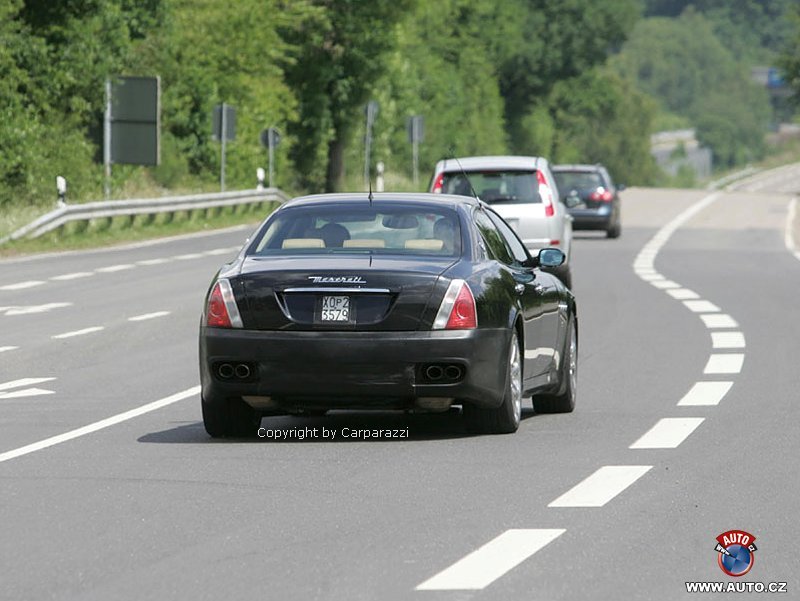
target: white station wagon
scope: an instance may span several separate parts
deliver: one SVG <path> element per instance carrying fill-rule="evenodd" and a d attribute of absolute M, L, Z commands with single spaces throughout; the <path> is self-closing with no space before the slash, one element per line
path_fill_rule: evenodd
<path fill-rule="evenodd" d="M 516 156 L 483 156 L 441 160 L 437 163 L 430 187 L 430 192 L 470 196 L 474 194 L 487 203 L 515 230 L 527 248 L 534 254 L 541 248 L 552 247 L 560 249 L 567 257 L 565 263 L 552 272 L 571 288 L 571 275 L 570 264 L 572 233 L 572 218 L 562 201 L 547 160 L 540 157 Z"/>

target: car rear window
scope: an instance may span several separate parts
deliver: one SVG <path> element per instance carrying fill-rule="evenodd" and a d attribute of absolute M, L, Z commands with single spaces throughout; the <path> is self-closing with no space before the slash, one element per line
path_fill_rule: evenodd
<path fill-rule="evenodd" d="M 554 176 L 558 187 L 562 194 L 565 194 L 572 190 L 585 191 L 592 190 L 605 185 L 602 177 L 599 172 L 579 171 L 554 171 Z"/>
<path fill-rule="evenodd" d="M 461 230 L 456 212 L 448 207 L 414 206 L 371 206 L 365 203 L 356 204 L 311 204 L 278 211 L 266 222 L 256 236 L 247 253 L 259 256 L 299 254 L 366 253 L 447 256 L 459 256 L 461 252 Z"/>
<path fill-rule="evenodd" d="M 446 194 L 453 194 L 467 196 L 472 196 L 470 183 L 479 197 L 487 203 L 542 203 L 539 193 L 539 184 L 535 170 L 483 170 L 466 172 L 467 177 L 461 172 L 445 173 L 442 182 L 442 192 Z"/>

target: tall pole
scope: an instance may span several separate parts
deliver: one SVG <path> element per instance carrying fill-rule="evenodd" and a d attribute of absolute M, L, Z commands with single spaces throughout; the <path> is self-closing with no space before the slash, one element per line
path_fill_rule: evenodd
<path fill-rule="evenodd" d="M 274 132 L 273 128 L 269 128 L 268 133 L 268 144 L 269 166 L 269 187 L 272 188 L 274 187 L 274 170 L 273 166 L 274 162 L 274 155 L 275 139 Z"/>
<path fill-rule="evenodd" d="M 419 175 L 419 145 L 417 132 L 415 130 L 412 146 L 413 168 L 413 183 L 415 187 L 418 185 Z M 413 128 L 417 130 L 417 123 L 416 118 L 413 122 Z"/>
<path fill-rule="evenodd" d="M 226 105 L 223 101 L 221 105 L 221 115 L 220 119 L 221 125 L 221 131 L 220 135 L 221 141 L 221 160 L 220 181 L 221 191 L 225 192 L 225 173 L 226 151 L 226 128 L 227 124 L 226 119 Z"/>
<path fill-rule="evenodd" d="M 103 128 L 104 148 L 103 152 L 104 160 L 104 198 L 109 201 L 111 192 L 111 143 L 112 139 L 111 134 L 111 80 L 107 79 L 105 83 L 105 88 L 106 104 L 104 114 L 104 124 Z"/>

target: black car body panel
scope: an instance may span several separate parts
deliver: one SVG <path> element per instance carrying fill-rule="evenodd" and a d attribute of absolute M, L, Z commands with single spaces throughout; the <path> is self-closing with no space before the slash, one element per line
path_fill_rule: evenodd
<path fill-rule="evenodd" d="M 473 213 L 490 210 L 476 199 L 424 194 L 376 194 L 370 203 L 365 194 L 312 196 L 289 202 L 268 218 L 234 261 L 224 266 L 213 280 L 206 301 L 219 280 L 229 283 L 242 327 L 211 327 L 204 320 L 200 328 L 199 353 L 203 403 L 220 404 L 239 398 L 264 414 L 285 411 L 363 407 L 424 408 L 426 398 L 493 408 L 502 403 L 507 375 L 507 350 L 515 330 L 521 342 L 525 394 L 558 390 L 568 317 L 575 316 L 575 298 L 555 276 L 513 261 L 504 263 L 494 258 L 473 221 Z M 280 245 L 269 240 L 275 221 L 295 208 L 337 219 L 353 232 L 367 227 L 361 213 L 378 216 L 368 227 L 390 226 L 385 247 L 362 237 L 355 247 L 319 245 L 317 238 L 291 233 Z M 435 329 L 434 324 L 452 282 L 465 282 L 474 298 L 477 327 L 466 329 Z M 430 215 L 456 222 L 456 243 L 420 242 L 422 235 L 431 235 Z M 346 320 L 321 322 L 323 298 L 347 298 Z M 392 218 L 396 206 L 415 217 Z M 516 238 L 523 260 L 535 262 Z M 298 220 L 309 216 L 297 212 Z M 401 235 L 412 239 L 395 241 Z"/>
<path fill-rule="evenodd" d="M 619 224 L 621 217 L 621 205 L 618 186 L 616 186 L 606 168 L 601 165 L 554 165 L 552 170 L 564 202 L 569 205 L 569 196 L 579 199 L 579 204 L 568 209 L 573 219 L 573 229 L 578 230 L 609 230 Z"/>

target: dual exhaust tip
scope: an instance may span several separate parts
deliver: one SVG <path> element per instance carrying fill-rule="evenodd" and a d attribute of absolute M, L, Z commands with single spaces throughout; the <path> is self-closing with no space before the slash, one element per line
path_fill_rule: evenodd
<path fill-rule="evenodd" d="M 217 366 L 216 371 L 218 377 L 223 380 L 232 380 L 230 379 L 246 380 L 250 378 L 254 371 L 248 363 L 222 363 Z"/>
<path fill-rule="evenodd" d="M 455 364 L 430 364 L 423 367 L 422 371 L 425 380 L 432 382 L 449 383 L 460 381 L 464 376 L 465 370 L 461 365 Z"/>

